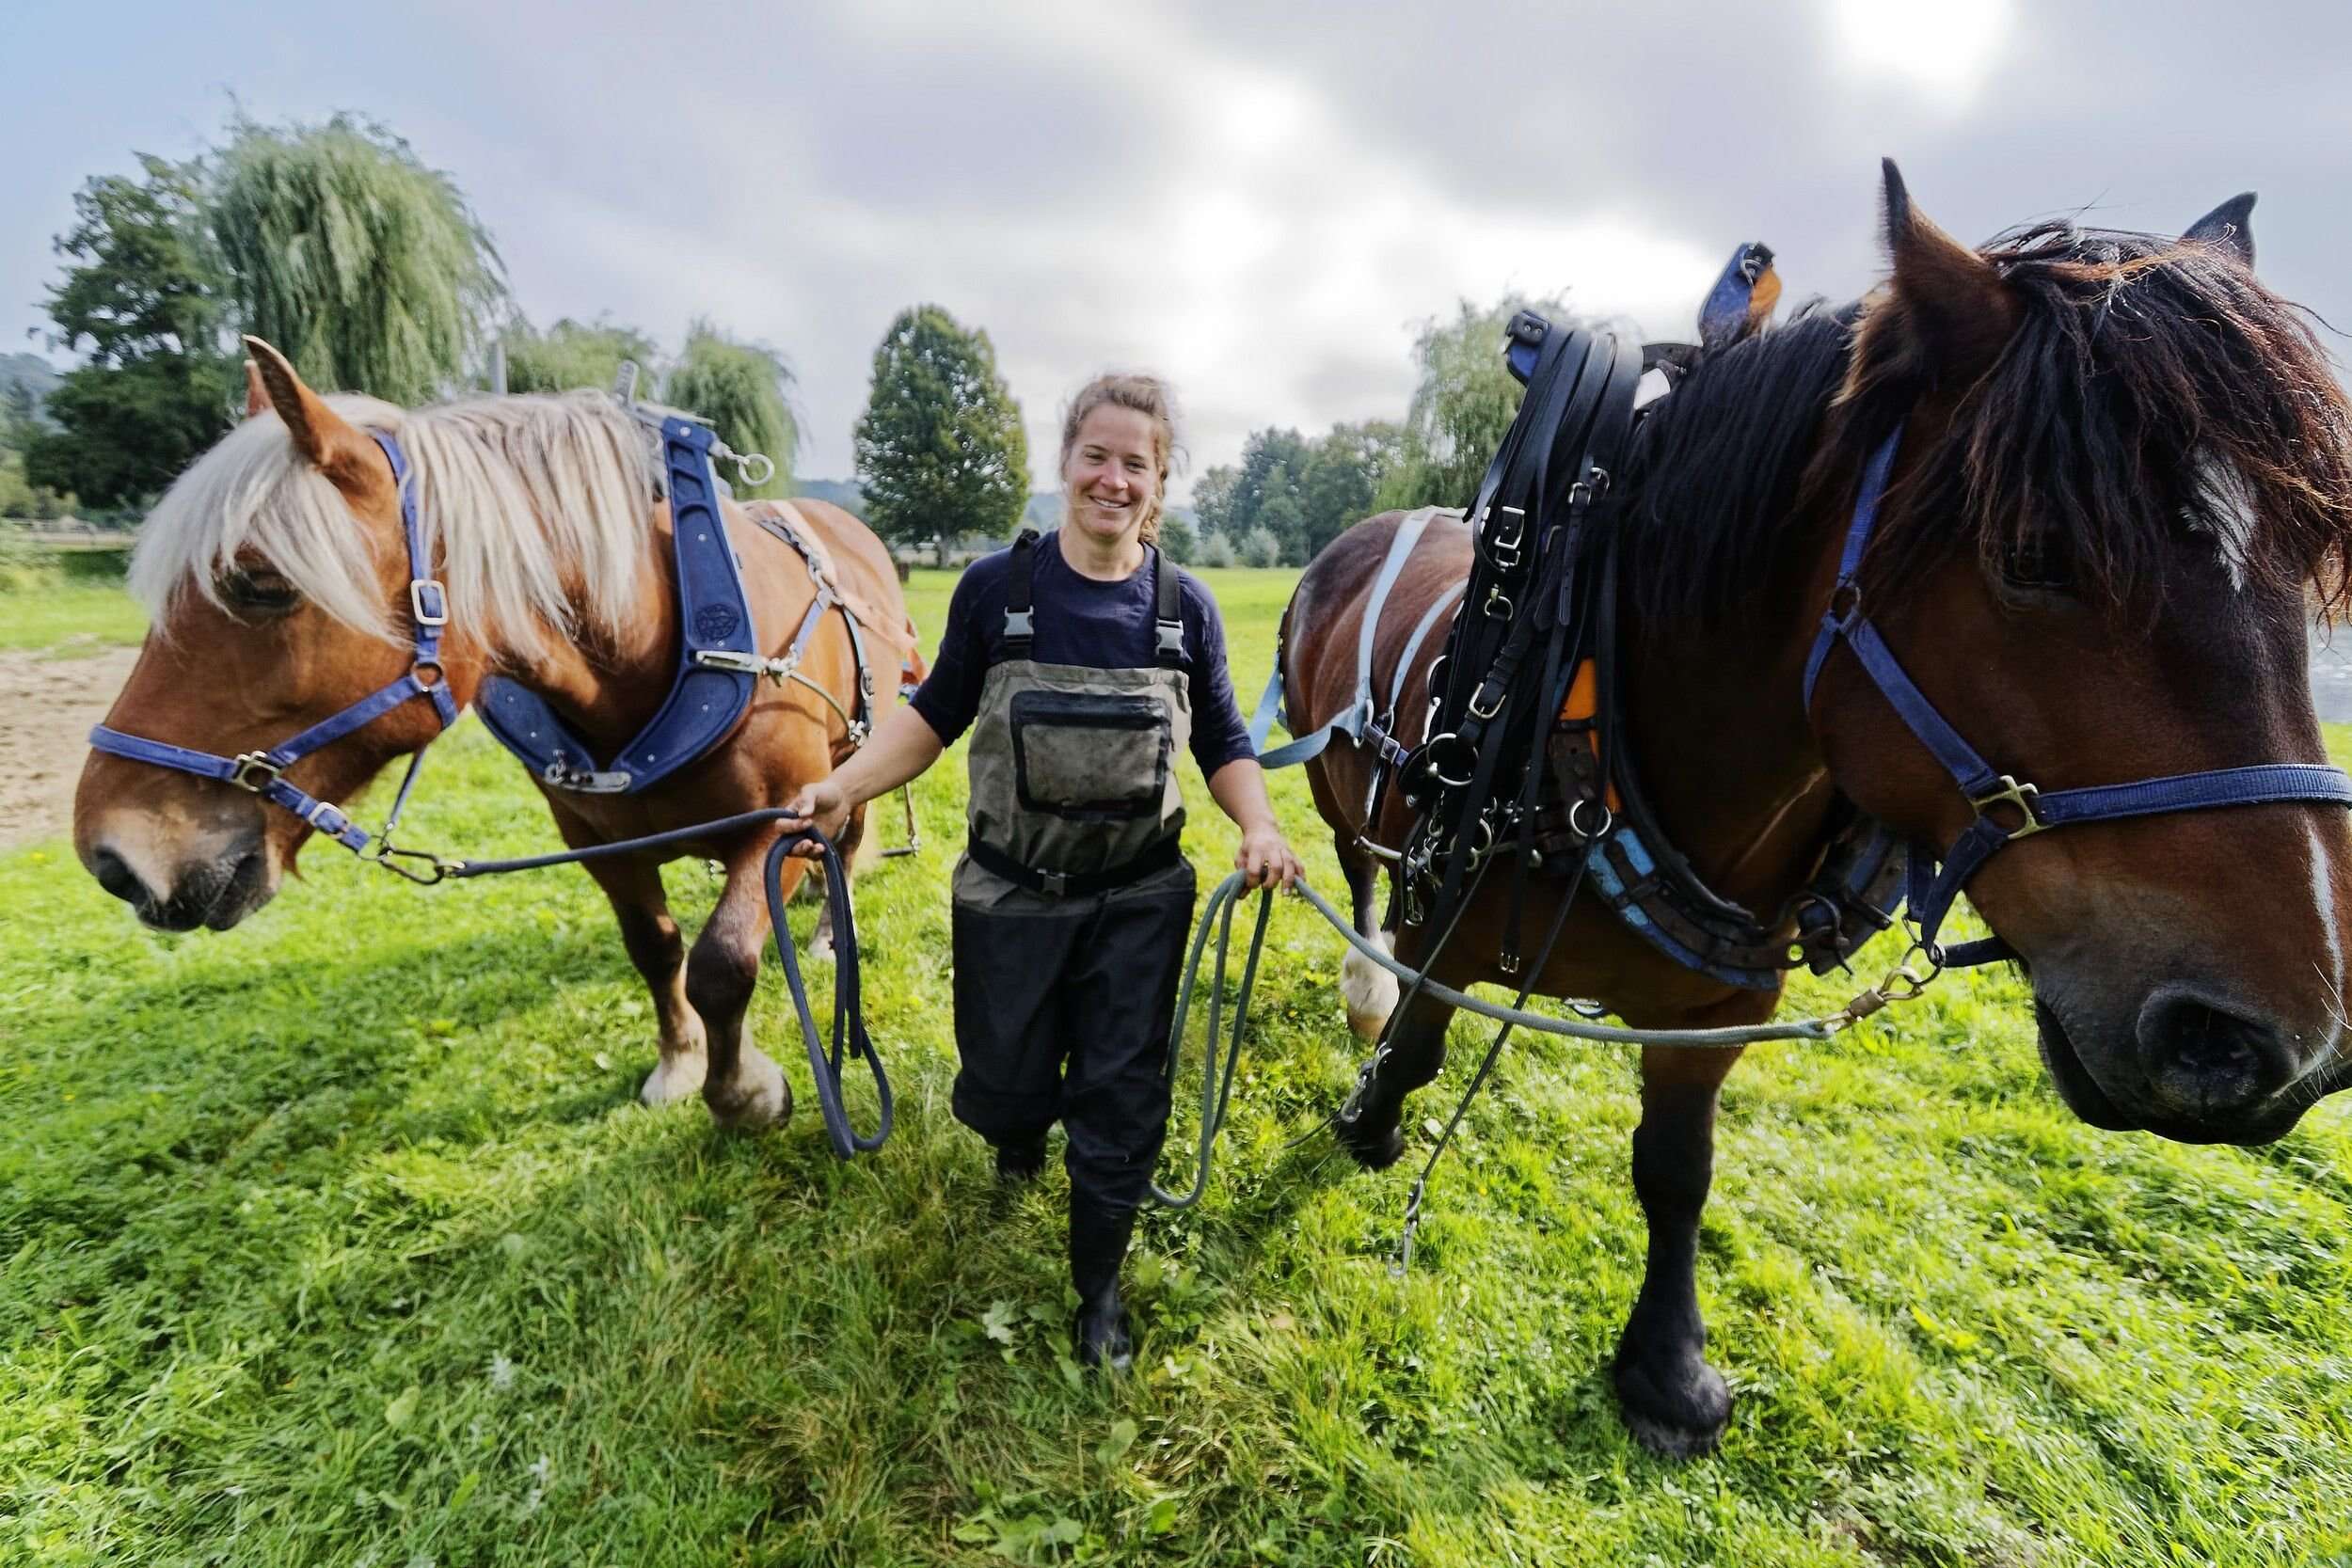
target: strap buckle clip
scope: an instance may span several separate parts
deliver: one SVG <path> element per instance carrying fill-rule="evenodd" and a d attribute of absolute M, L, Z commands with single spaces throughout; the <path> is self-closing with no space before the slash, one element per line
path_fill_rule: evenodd
<path fill-rule="evenodd" d="M 234 759 L 233 769 L 228 782 L 238 787 L 258 795 L 278 780 L 283 770 L 283 766 L 274 761 L 266 752 L 256 751 L 241 754 Z"/>
<path fill-rule="evenodd" d="M 1067 879 L 1065 874 L 1057 871 L 1041 870 L 1038 872 L 1039 885 L 1037 891 L 1049 897 L 1060 898 L 1067 895 Z"/>
<path fill-rule="evenodd" d="M 445 589 L 438 580 L 419 578 L 409 582 L 409 594 L 413 620 L 419 626 L 437 628 L 446 625 L 448 619 Z"/>
<path fill-rule="evenodd" d="M 2007 841 L 2012 842 L 2046 830 L 2050 825 L 2040 817 L 2037 807 L 2038 788 L 2030 783 L 2021 783 L 2012 776 L 2001 775 L 1997 782 L 1999 787 L 1981 796 L 1970 797 L 1970 804 L 1980 817 L 1990 819 L 2004 832 Z M 2019 824 L 2013 828 L 1991 815 L 1994 809 L 2005 806 L 2014 808 L 2020 816 Z"/>
<path fill-rule="evenodd" d="M 341 808 L 330 802 L 321 800 L 315 802 L 300 815 L 315 830 L 331 837 L 339 837 L 352 827 L 351 819 Z"/>

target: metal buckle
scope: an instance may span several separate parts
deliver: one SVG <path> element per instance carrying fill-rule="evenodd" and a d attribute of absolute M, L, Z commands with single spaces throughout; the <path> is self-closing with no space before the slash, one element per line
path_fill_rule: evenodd
<path fill-rule="evenodd" d="M 755 676 L 779 673 L 771 660 L 761 655 L 721 649 L 703 649 L 695 651 L 691 657 L 693 663 L 701 667 Z"/>
<path fill-rule="evenodd" d="M 448 621 L 445 592 L 442 583 L 433 579 L 412 579 L 409 585 L 412 616 L 418 626 L 429 627 L 440 627 Z"/>
<path fill-rule="evenodd" d="M 2014 841 L 2045 830 L 2050 825 L 2041 820 L 2036 806 L 2038 788 L 2030 783 L 2021 783 L 2011 776 L 2003 775 L 1998 779 L 1999 788 L 1980 797 L 1971 797 L 1970 803 L 1980 817 L 1989 817 L 1992 808 L 2005 805 L 2013 806 L 2023 819 L 2018 827 L 2010 829 L 1996 820 L 1994 826 L 2003 828 L 2007 841 Z"/>
<path fill-rule="evenodd" d="M 273 761 L 265 752 L 257 751 L 240 754 L 234 761 L 233 770 L 228 782 L 251 793 L 261 794 L 281 775 L 284 767 Z"/>
<path fill-rule="evenodd" d="M 1525 513 L 1523 509 L 1512 506 L 1502 506 L 1496 509 L 1499 514 L 1507 514 L 1516 520 L 1517 525 L 1508 539 L 1498 537 L 1488 541 L 1488 548 L 1498 565 L 1507 570 L 1516 569 L 1520 562 L 1525 531 Z"/>
<path fill-rule="evenodd" d="M 1508 695 L 1507 689 L 1498 689 L 1492 701 L 1488 705 L 1481 707 L 1479 699 L 1489 688 L 1483 683 L 1478 691 L 1473 693 L 1468 706 L 1468 711 L 1470 716 L 1483 721 L 1492 719 L 1500 710 Z"/>
<path fill-rule="evenodd" d="M 1607 470 L 1597 466 L 1587 468 L 1585 476 L 1573 483 L 1567 493 L 1567 501 L 1572 506 L 1585 506 L 1608 491 L 1611 484 L 1611 478 Z"/>
<path fill-rule="evenodd" d="M 316 801 L 300 815 L 315 830 L 330 836 L 339 836 L 352 826 L 349 816 L 337 806 L 327 801 Z"/>
<path fill-rule="evenodd" d="M 1055 871 L 1039 871 L 1038 875 L 1040 879 L 1038 891 L 1048 896 L 1058 898 L 1067 895 L 1067 879 L 1065 874 Z"/>

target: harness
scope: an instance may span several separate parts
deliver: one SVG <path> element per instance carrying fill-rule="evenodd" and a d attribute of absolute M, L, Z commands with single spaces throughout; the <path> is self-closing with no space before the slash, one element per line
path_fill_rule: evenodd
<path fill-rule="evenodd" d="M 444 733 L 459 717 L 440 663 L 439 642 L 448 616 L 444 586 L 431 576 L 405 455 L 394 436 L 373 430 L 370 434 L 389 459 L 400 498 L 403 530 L 410 573 L 411 667 L 405 674 L 277 746 L 230 757 L 132 736 L 100 723 L 87 736 L 93 749 L 121 757 L 233 784 L 287 810 L 347 849 L 365 855 L 372 841 L 378 845 L 374 858 L 397 869 L 389 838 L 416 779 L 424 751 L 421 747 L 409 765 L 382 833 L 373 837 L 357 826 L 340 806 L 317 799 L 281 777 L 292 765 L 411 700 L 428 699 Z"/>
<path fill-rule="evenodd" d="M 1899 427 L 1883 440 L 1868 460 L 1842 552 L 1836 587 L 1808 657 L 1803 689 L 1808 713 L 1819 674 L 1833 647 L 1841 640 L 1891 706 L 1948 773 L 1978 816 L 1947 850 L 1922 839 L 1910 843 L 1909 911 L 1928 957 L 1949 967 L 2015 957 L 1997 937 L 1941 951 L 1934 941 L 1943 920 L 1966 882 L 1995 852 L 2025 837 L 2065 825 L 2243 805 L 2299 801 L 2352 806 L 2352 776 L 2330 765 L 2282 763 L 2256 764 L 2046 793 L 2010 774 L 1996 773 L 1915 685 L 1865 613 L 1857 574 L 1876 522 L 1901 434 Z"/>
<path fill-rule="evenodd" d="M 795 681 L 818 694 L 841 716 L 854 748 L 869 734 L 875 713 L 873 680 L 856 615 L 843 600 L 819 551 L 773 508 L 750 510 L 752 521 L 800 553 L 817 592 L 783 657 L 761 654 L 739 562 L 726 538 L 708 456 L 717 436 L 709 427 L 683 418 L 663 418 L 660 425 L 672 521 L 680 629 L 680 660 L 670 692 L 650 721 L 614 753 L 611 768 L 597 768 L 592 748 L 562 721 L 544 698 L 516 681 L 494 675 L 484 679 L 474 703 L 490 733 L 548 787 L 582 794 L 637 794 L 661 782 L 720 744 L 742 721 L 762 674 L 776 682 Z M 848 629 L 858 679 L 855 714 L 797 669 L 826 610 L 838 609 Z"/>

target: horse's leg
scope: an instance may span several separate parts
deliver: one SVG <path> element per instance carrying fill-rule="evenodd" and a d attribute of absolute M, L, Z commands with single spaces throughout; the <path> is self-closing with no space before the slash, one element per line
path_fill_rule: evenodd
<path fill-rule="evenodd" d="M 1351 1030 L 1366 1041 L 1377 1040 L 1397 1003 L 1400 986 L 1394 974 L 1349 945 L 1343 958 L 1340 986 Z M 1351 895 L 1353 924 L 1358 933 L 1373 944 L 1393 954 L 1393 939 L 1382 930 L 1375 908 L 1377 867 L 1372 858 L 1356 849 L 1349 835 L 1334 834 L 1335 848 Z"/>
<path fill-rule="evenodd" d="M 1632 1177 L 1648 1226 L 1646 1274 L 1613 1359 L 1613 1381 L 1626 1424 L 1640 1442 L 1660 1454 L 1682 1458 L 1712 1450 L 1727 1420 L 1731 1401 L 1724 1379 L 1704 1360 L 1706 1332 L 1696 1298 L 1694 1274 L 1700 1217 L 1711 1182 L 1713 1128 L 1720 1086 L 1742 1051 L 1648 1047 L 1643 1056 L 1642 1118 L 1633 1136 Z M 1771 999 L 1744 996 L 1674 1021 L 1677 1027 L 1702 1028 L 1756 1022 L 1771 1012 Z"/>
<path fill-rule="evenodd" d="M 1456 1008 L 1422 992 L 1389 1015 L 1387 1029 L 1362 1076 L 1334 1121 L 1335 1133 L 1342 1146 L 1365 1168 L 1386 1168 L 1402 1156 L 1405 1147 L 1401 1125 L 1405 1096 L 1434 1079 L 1444 1063 L 1446 1032 Z"/>
<path fill-rule="evenodd" d="M 703 1086 L 707 1068 L 704 1022 L 689 1001 L 685 982 L 685 950 L 678 925 L 670 913 L 659 866 L 631 857 L 588 862 L 585 868 L 612 903 L 626 949 L 650 990 L 659 1022 L 660 1060 L 641 1087 L 640 1098 L 647 1105 L 662 1105 L 683 1098 Z"/>
<path fill-rule="evenodd" d="M 846 876 L 852 886 L 876 857 L 877 840 L 864 832 L 866 811 L 862 805 L 852 813 L 836 847 L 842 859 Z M 820 901 L 819 914 L 805 952 L 810 960 L 831 961 L 834 954 L 834 937 L 831 918 L 831 901 L 827 899 Z M 826 873 L 821 865 L 811 866 L 810 886 L 820 888 Z"/>
<path fill-rule="evenodd" d="M 777 835 L 769 830 L 751 834 L 728 862 L 726 883 L 713 911 L 694 943 L 687 965 L 686 992 L 707 1029 L 708 1069 L 702 1093 L 715 1122 L 729 1129 L 755 1130 L 782 1122 L 791 1114 L 791 1093 L 780 1068 L 751 1041 L 744 1017 L 757 982 L 763 948 L 771 925 L 763 879 L 766 852 Z M 787 899 L 809 864 L 805 860 L 788 856 L 782 866 L 781 885 Z"/>

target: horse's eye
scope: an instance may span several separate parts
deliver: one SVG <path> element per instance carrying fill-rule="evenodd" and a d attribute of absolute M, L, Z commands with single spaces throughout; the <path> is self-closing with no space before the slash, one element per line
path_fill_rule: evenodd
<path fill-rule="evenodd" d="M 2045 531 L 2037 531 L 2023 536 L 2003 553 L 2002 575 L 2009 586 L 2031 591 L 2063 593 L 2071 592 L 2075 586 L 2071 556 L 2064 541 Z"/>
<path fill-rule="evenodd" d="M 222 596 L 230 608 L 240 613 L 262 617 L 280 615 L 292 611 L 299 602 L 299 594 L 284 578 L 273 571 L 263 569 L 241 570 L 225 574 L 219 584 Z"/>

